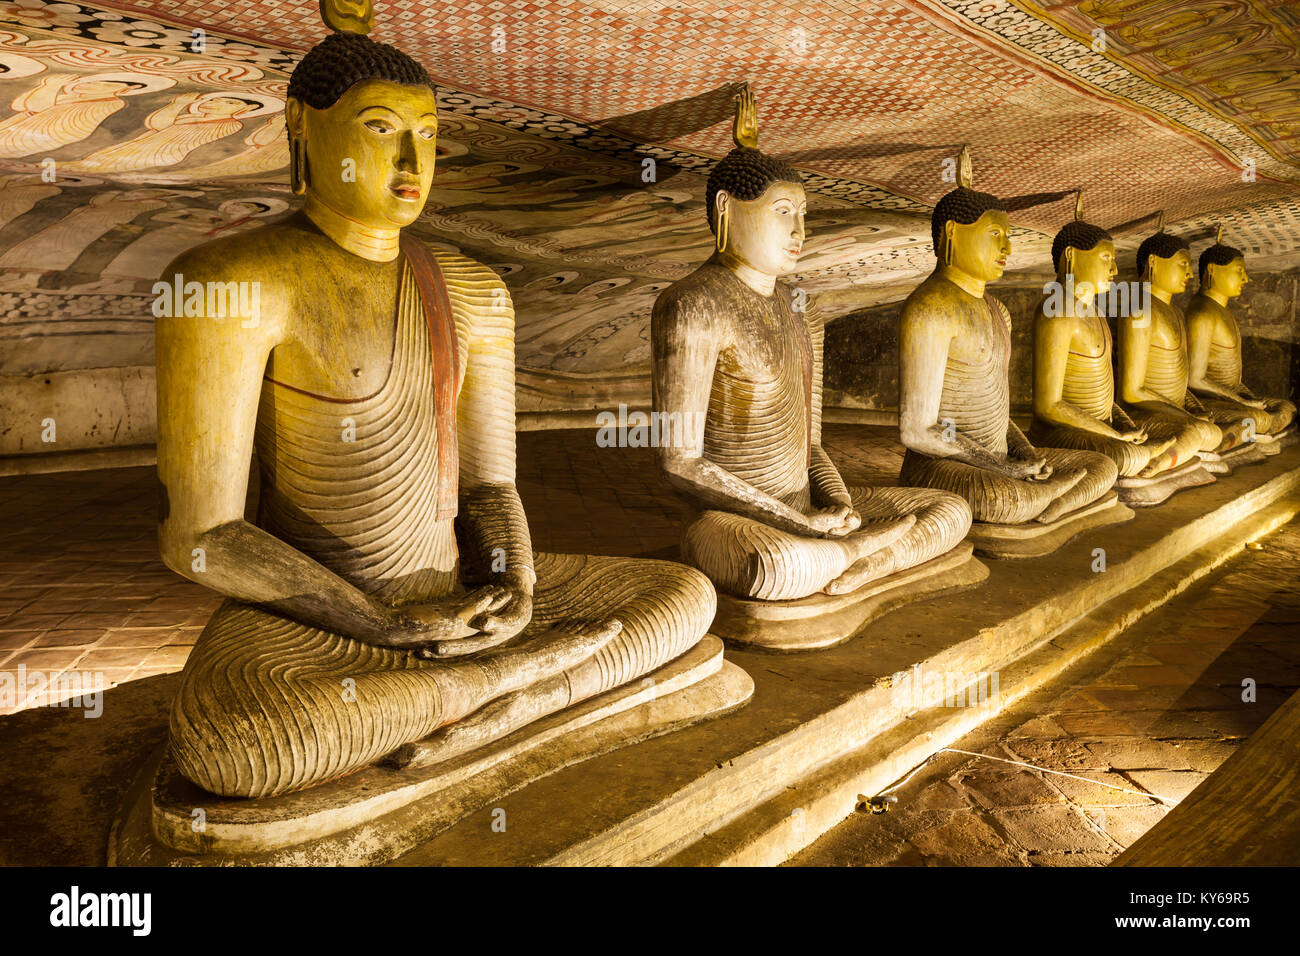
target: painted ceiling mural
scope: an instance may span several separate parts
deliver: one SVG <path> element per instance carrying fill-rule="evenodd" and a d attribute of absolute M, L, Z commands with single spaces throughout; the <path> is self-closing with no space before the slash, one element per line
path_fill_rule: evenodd
<path fill-rule="evenodd" d="M 1257 270 L 1300 266 L 1300 6 L 1281 0 L 1085 0 L 1076 3 L 934 0 L 733 3 L 655 0 L 580 2 L 379 0 L 374 35 L 417 55 L 440 86 L 439 168 L 418 233 L 490 264 L 505 276 L 516 302 L 521 383 L 531 372 L 561 384 L 642 374 L 648 366 L 648 317 L 655 294 L 707 256 L 712 241 L 703 213 L 703 179 L 729 147 L 734 92 L 746 80 L 758 95 L 761 144 L 806 171 L 811 235 L 795 281 L 817 296 L 831 317 L 900 296 L 931 267 L 928 209 L 952 185 L 944 167 L 963 142 L 974 149 L 976 186 L 1003 196 L 1046 195 L 1017 214 L 1011 273 L 1038 277 L 1048 270 L 1048 238 L 1071 213 L 1064 191 L 1085 186 L 1090 220 L 1113 226 L 1164 211 L 1174 232 L 1204 232 L 1220 221 Z M 315 0 L 177 0 L 89 5 L 41 0 L 0 1 L 0 375 L 150 362 L 149 287 L 170 257 L 212 237 L 248 229 L 290 208 L 282 100 L 294 62 L 324 34 Z M 1118 237 L 1131 250 L 1152 224 Z"/>

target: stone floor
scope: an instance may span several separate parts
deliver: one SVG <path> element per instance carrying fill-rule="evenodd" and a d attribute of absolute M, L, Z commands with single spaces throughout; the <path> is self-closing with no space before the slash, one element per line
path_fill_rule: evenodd
<path fill-rule="evenodd" d="M 899 803 L 888 814 L 855 813 L 788 863 L 795 866 L 964 865 L 1106 865 L 1163 817 L 1169 808 L 1146 793 L 1177 801 L 1187 795 L 1300 686 L 1300 518 L 1261 541 L 1262 550 L 1247 550 L 1049 685 L 952 745 L 957 749 L 1069 773 L 1138 793 L 1133 793 L 979 757 L 942 752 L 895 792 Z M 1257 701 L 1244 703 L 1242 681 L 1255 680 Z"/>
<path fill-rule="evenodd" d="M 156 494 L 154 470 L 150 467 L 0 478 L 0 510 L 12 516 L 0 533 L 0 672 L 12 672 L 15 686 L 33 688 L 23 700 L 0 700 L 0 715 L 66 698 L 93 676 L 104 688 L 180 669 L 220 597 L 168 570 L 159 560 L 155 532 Z M 535 548 L 549 551 L 669 557 L 676 555 L 684 511 L 674 493 L 659 479 L 650 449 L 599 448 L 591 429 L 520 433 L 517 458 L 520 492 L 528 514 Z M 894 481 L 902 460 L 895 429 L 828 425 L 825 444 L 850 481 L 886 483 Z M 27 680 L 34 672 L 44 676 L 40 682 Z"/>

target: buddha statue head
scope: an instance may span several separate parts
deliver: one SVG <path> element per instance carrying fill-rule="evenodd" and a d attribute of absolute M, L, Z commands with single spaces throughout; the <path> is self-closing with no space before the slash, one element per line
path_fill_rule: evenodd
<path fill-rule="evenodd" d="M 1060 230 L 1054 239 L 1051 250 L 1054 267 L 1061 281 L 1071 276 L 1075 295 L 1078 299 L 1090 299 L 1107 291 L 1118 272 L 1114 243 L 1111 234 L 1104 229 L 1082 219 L 1082 190 L 1080 190 L 1075 209 L 1075 219 Z"/>
<path fill-rule="evenodd" d="M 308 196 L 308 209 L 322 207 L 344 220 L 368 229 L 393 230 L 410 224 L 419 216 L 431 187 L 436 149 L 437 117 L 434 85 L 422 66 L 402 51 L 364 36 L 370 25 L 369 6 L 343 0 L 321 0 L 326 22 L 337 30 L 305 55 L 290 77 L 285 111 L 291 152 L 291 175 L 294 192 Z"/>
<path fill-rule="evenodd" d="M 1198 276 L 1202 291 L 1209 293 L 1216 293 L 1224 299 L 1235 298 L 1241 294 L 1244 286 L 1249 280 L 1246 270 L 1243 253 L 1237 249 L 1222 243 L 1222 226 L 1217 229 L 1215 243 L 1201 253 L 1198 262 Z"/>
<path fill-rule="evenodd" d="M 982 283 L 995 281 L 1003 276 L 1010 251 L 1010 224 L 1005 204 L 998 197 L 971 189 L 971 166 L 969 148 L 963 147 L 958 163 L 958 187 L 942 197 L 936 205 L 932 215 L 932 239 L 939 264 L 958 271 Z"/>
<path fill-rule="evenodd" d="M 1162 214 L 1159 230 L 1144 240 L 1137 250 L 1137 268 L 1139 276 L 1150 285 L 1153 292 L 1169 296 L 1182 293 L 1191 278 L 1191 261 L 1188 241 L 1164 231 Z"/>
<path fill-rule="evenodd" d="M 713 168 L 706 185 L 706 212 L 719 255 L 732 258 L 764 275 L 777 276 L 788 273 L 796 267 L 805 237 L 806 196 L 801 175 L 794 167 L 757 149 L 757 135 L 753 94 L 745 86 L 738 97 L 738 106 L 733 137 L 737 146 Z"/>

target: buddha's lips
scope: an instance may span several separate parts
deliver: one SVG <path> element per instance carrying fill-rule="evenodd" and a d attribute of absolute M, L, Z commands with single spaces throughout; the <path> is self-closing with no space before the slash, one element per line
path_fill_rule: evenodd
<path fill-rule="evenodd" d="M 420 190 L 418 185 L 401 184 L 396 184 L 390 187 L 392 192 L 400 198 L 405 199 L 418 199 L 420 195 Z"/>

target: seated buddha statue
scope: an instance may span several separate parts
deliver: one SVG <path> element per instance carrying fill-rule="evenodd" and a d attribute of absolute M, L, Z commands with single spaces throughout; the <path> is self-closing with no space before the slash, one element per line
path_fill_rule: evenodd
<path fill-rule="evenodd" d="M 1118 272 L 1114 242 L 1108 231 L 1082 220 L 1080 207 L 1074 220 L 1059 231 L 1053 241 L 1052 256 L 1057 275 L 1054 288 L 1040 306 L 1034 329 L 1033 402 L 1034 420 L 1028 435 L 1036 444 L 1100 452 L 1116 463 L 1121 478 L 1153 477 L 1181 463 L 1173 436 L 1156 437 L 1134 422 L 1115 401 L 1112 340 L 1107 318 L 1097 309 L 1097 297 L 1107 292 Z"/>
<path fill-rule="evenodd" d="M 1216 243 L 1203 251 L 1198 260 L 1199 290 L 1188 306 L 1186 315 L 1189 350 L 1189 385 L 1216 423 L 1229 425 L 1250 419 L 1257 434 L 1271 436 L 1286 430 L 1295 417 L 1296 406 L 1287 399 L 1256 397 L 1242 379 L 1242 342 L 1239 326 L 1228 306 L 1230 300 L 1239 296 L 1248 280 L 1243 252 L 1221 243 L 1221 228 Z"/>
<path fill-rule="evenodd" d="M 1220 453 L 1242 444 L 1241 425 L 1222 428 L 1211 420 L 1208 412 L 1188 389 L 1189 371 L 1184 319 L 1180 309 L 1172 300 L 1173 296 L 1183 292 L 1192 274 L 1188 242 L 1160 229 L 1142 242 L 1137 253 L 1138 276 L 1149 285 L 1149 311 L 1134 310 L 1119 319 L 1118 377 L 1121 404 L 1134 421 L 1154 437 L 1176 439 L 1169 450 L 1182 462 L 1196 454 Z"/>
<path fill-rule="evenodd" d="M 656 457 L 667 480 L 699 509 L 684 533 L 683 559 L 704 571 L 723 594 L 760 601 L 790 601 L 819 593 L 841 595 L 939 556 L 962 542 L 971 522 L 970 509 L 957 495 L 916 488 L 847 486 L 822 445 L 822 358 L 824 323 L 816 304 L 778 279 L 794 269 L 805 240 L 806 196 L 799 171 L 758 149 L 753 97 L 746 87 L 739 97 L 733 149 L 712 171 L 706 185 L 706 212 L 717 251 L 695 271 L 658 294 L 651 317 L 653 410 L 669 420 L 700 421 L 704 426 L 682 441 L 660 442 Z"/>
<path fill-rule="evenodd" d="M 662 561 L 534 553 L 515 481 L 514 312 L 504 285 L 493 270 L 456 253 L 432 250 L 405 230 L 421 214 L 434 172 L 438 118 L 434 87 L 422 66 L 400 51 L 357 32 L 336 32 L 311 50 L 292 73 L 286 106 L 294 192 L 304 197 L 301 210 L 280 221 L 185 252 L 166 269 L 166 283 L 260 283 L 259 313 L 205 314 L 204 300 L 157 323 L 161 551 L 170 568 L 225 595 L 186 662 L 170 716 L 170 750 L 179 773 L 202 789 L 221 796 L 259 798 L 302 789 L 398 754 L 401 766 L 428 766 L 481 746 L 533 721 L 653 672 L 702 641 L 715 611 L 716 595 L 706 576 L 686 566 Z M 260 488 L 256 515 L 245 516 L 252 455 Z"/>
<path fill-rule="evenodd" d="M 1104 499 L 1119 474 L 1115 461 L 1094 450 L 1033 446 L 1010 417 L 1011 316 L 1003 303 L 986 292 L 986 286 L 1002 276 L 1010 249 L 1010 225 L 1004 204 L 995 196 L 970 189 L 969 152 L 963 150 L 959 164 L 959 186 L 941 198 L 932 215 L 932 237 L 937 258 L 937 268 L 905 299 L 900 320 L 900 438 L 906 449 L 900 475 L 901 482 L 957 493 L 971 504 L 975 521 L 994 525 L 1053 524 Z"/>

